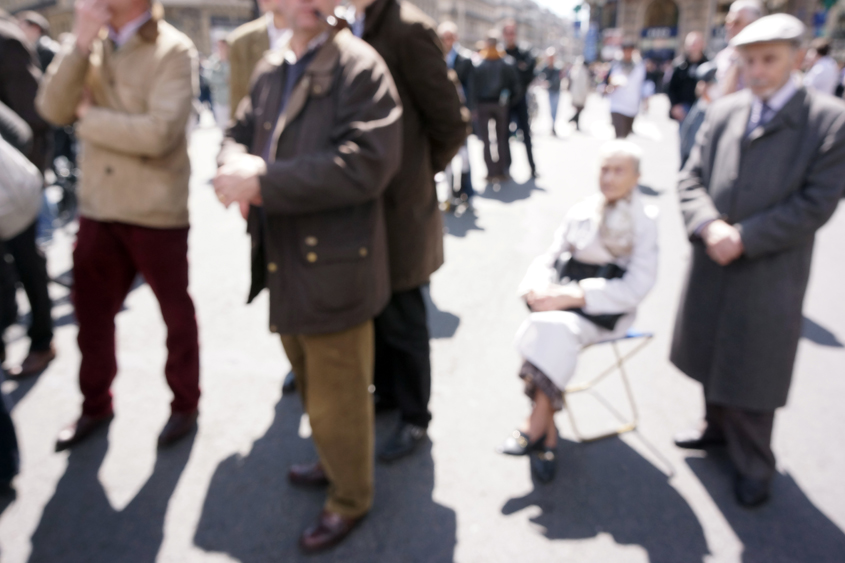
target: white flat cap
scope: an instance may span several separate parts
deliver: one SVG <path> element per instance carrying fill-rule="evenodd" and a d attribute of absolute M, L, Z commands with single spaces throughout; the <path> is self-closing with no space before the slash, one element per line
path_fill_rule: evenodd
<path fill-rule="evenodd" d="M 738 47 L 759 43 L 777 42 L 784 41 L 800 43 L 805 35 L 805 26 L 800 20 L 791 15 L 779 13 L 763 17 L 750 24 L 739 33 L 731 42 L 731 46 Z"/>

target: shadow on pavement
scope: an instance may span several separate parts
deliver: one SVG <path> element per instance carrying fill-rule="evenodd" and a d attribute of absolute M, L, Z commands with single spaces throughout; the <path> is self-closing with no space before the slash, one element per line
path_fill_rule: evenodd
<path fill-rule="evenodd" d="M 552 483 L 544 484 L 534 481 L 534 490 L 524 497 L 509 500 L 502 509 L 503 514 L 510 515 L 531 506 L 538 506 L 542 513 L 530 520 L 545 528 L 545 536 L 553 540 L 559 539 L 574 540 L 592 538 L 601 533 L 608 533 L 617 544 L 641 546 L 647 553 L 650 563 L 701 563 L 708 550 L 702 527 L 689 505 L 669 482 L 668 477 L 617 437 L 592 444 L 581 444 L 566 440 L 559 440 L 557 476 Z M 525 462 L 525 470 L 529 471 L 528 460 L 518 460 Z"/>
<path fill-rule="evenodd" d="M 460 323 L 460 318 L 452 313 L 440 310 L 431 298 L 429 286 L 424 286 L 423 291 L 423 297 L 425 302 L 428 315 L 429 333 L 431 339 L 450 338 L 455 334 Z"/>
<path fill-rule="evenodd" d="M 108 440 L 104 432 L 100 431 L 86 442 L 78 445 L 70 451 L 67 468 L 58 484 L 54 495 L 45 508 L 40 522 L 31 540 L 33 549 L 28 563 L 90 563 L 95 562 L 154 563 L 163 540 L 164 522 L 168 504 L 190 455 L 195 435 L 190 436 L 170 449 L 159 451 L 152 475 L 128 505 L 120 512 L 112 507 L 98 478 L 98 473 L 108 448 Z"/>
<path fill-rule="evenodd" d="M 476 197 L 478 197 L 495 200 L 505 203 L 511 203 L 527 199 L 531 196 L 534 191 L 547 191 L 543 188 L 537 186 L 534 179 L 530 179 L 524 183 L 518 184 L 513 181 L 503 182 L 497 192 L 494 188 L 497 185 L 488 183 L 484 191 L 477 194 Z"/>
<path fill-rule="evenodd" d="M 725 453 L 713 451 L 705 458 L 687 458 L 687 463 L 711 496 L 744 547 L 742 563 L 832 563 L 845 561 L 845 533 L 817 508 L 789 474 L 777 474 L 772 485 L 772 496 L 769 502 L 757 509 L 745 509 L 736 503 L 733 493 L 733 470 Z"/>
<path fill-rule="evenodd" d="M 299 437 L 298 432 L 302 411 L 298 397 L 283 397 L 277 405 L 274 421 L 264 436 L 258 439 L 247 456 L 233 456 L 221 462 L 213 475 L 194 540 L 202 550 L 226 553 L 243 563 L 314 561 L 362 562 L 452 562 L 456 540 L 456 517 L 453 511 L 432 501 L 434 470 L 430 443 L 423 444 L 414 456 L 390 466 L 376 466 L 376 496 L 373 510 L 354 532 L 340 545 L 331 551 L 315 556 L 302 556 L 297 549 L 298 535 L 320 514 L 326 491 L 301 489 L 289 485 L 285 477 L 290 464 L 316 459 L 312 442 Z M 395 421 L 390 417 L 377 417 L 376 434 L 387 436 L 394 429 Z"/>
<path fill-rule="evenodd" d="M 835 334 L 831 332 L 827 329 L 806 317 L 803 318 L 802 336 L 807 339 L 815 343 L 823 346 L 841 348 L 845 347 Z"/>
<path fill-rule="evenodd" d="M 453 213 L 443 213 L 444 227 L 444 233 L 460 238 L 466 236 L 470 230 L 484 231 L 484 229 L 478 226 L 476 213 L 474 209 L 470 208 L 465 211 L 462 215 L 457 216 Z"/>

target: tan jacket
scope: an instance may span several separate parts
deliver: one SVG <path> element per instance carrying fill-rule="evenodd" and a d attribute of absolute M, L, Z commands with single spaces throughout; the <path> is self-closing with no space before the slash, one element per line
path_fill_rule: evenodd
<path fill-rule="evenodd" d="M 227 38 L 230 48 L 229 56 L 230 68 L 230 108 L 231 118 L 235 117 L 238 104 L 249 94 L 251 78 L 257 64 L 269 48 L 268 21 L 266 15 L 236 28 Z"/>
<path fill-rule="evenodd" d="M 250 95 L 241 105 L 235 122 L 227 132 L 218 163 L 245 152 L 260 156 L 269 145 L 270 163 L 260 182 L 264 210 L 253 207 L 248 224 L 252 237 L 253 297 L 266 285 L 270 291 L 270 331 L 285 334 L 341 332 L 372 318 L 386 306 L 390 295 L 387 240 L 381 196 L 400 165 L 402 146 L 402 113 L 400 99 L 388 69 L 375 50 L 346 30 L 333 34 L 318 51 L 292 91 L 280 117 L 287 71 L 283 52 L 270 52 L 259 65 Z"/>
<path fill-rule="evenodd" d="M 57 125 L 66 125 L 76 122 L 76 134 L 82 142 L 80 212 L 85 217 L 101 221 L 114 221 L 156 228 L 177 228 L 188 226 L 188 193 L 190 165 L 187 147 L 186 128 L 197 86 L 197 56 L 193 44 L 187 37 L 165 22 L 154 19 L 147 22 L 121 49 L 115 50 L 110 39 L 96 40 L 89 58 L 80 54 L 72 41 L 67 43 L 49 67 L 36 99 L 37 110 L 49 121 Z M 84 88 L 89 88 L 95 104 L 82 119 L 77 121 L 75 111 Z"/>

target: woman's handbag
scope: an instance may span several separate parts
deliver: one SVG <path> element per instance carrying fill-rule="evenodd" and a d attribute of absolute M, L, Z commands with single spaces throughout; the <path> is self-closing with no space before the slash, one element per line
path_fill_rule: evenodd
<path fill-rule="evenodd" d="M 566 260 L 558 260 L 555 264 L 558 282 L 564 284 L 591 278 L 616 279 L 623 277 L 626 270 L 613 263 L 598 265 L 583 263 L 573 258 Z M 623 314 L 588 315 L 581 308 L 570 310 L 604 329 L 612 331 Z"/>
<path fill-rule="evenodd" d="M 8 240 L 18 235 L 31 225 L 40 212 L 42 201 L 43 178 L 37 168 L 22 154 L 5 140 L 0 137 L 0 240 Z"/>

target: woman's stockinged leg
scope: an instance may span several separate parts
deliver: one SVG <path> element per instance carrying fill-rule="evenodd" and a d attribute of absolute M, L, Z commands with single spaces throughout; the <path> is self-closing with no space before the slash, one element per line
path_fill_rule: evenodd
<path fill-rule="evenodd" d="M 545 436 L 544 445 L 547 447 L 555 447 L 557 443 L 557 429 L 554 422 L 554 409 L 550 400 L 546 394 L 538 390 L 534 394 L 534 399 L 531 413 L 522 426 L 521 430 L 529 436 L 532 443 L 538 441 L 541 437 Z"/>

